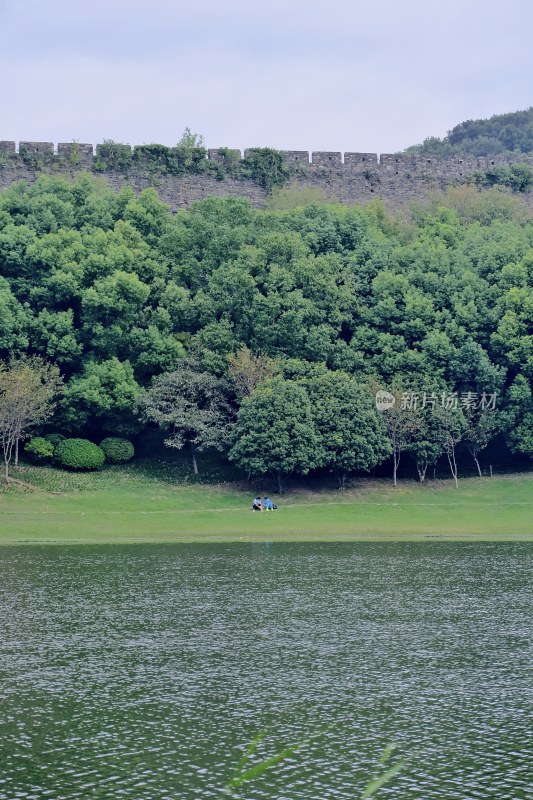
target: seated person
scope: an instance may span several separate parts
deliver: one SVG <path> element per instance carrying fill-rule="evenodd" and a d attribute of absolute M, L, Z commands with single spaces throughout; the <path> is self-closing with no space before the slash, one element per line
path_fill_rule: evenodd
<path fill-rule="evenodd" d="M 274 510 L 274 505 L 272 501 L 269 497 L 265 497 L 263 498 L 263 502 L 262 504 L 264 509 L 268 511 L 269 510 Z"/>
<path fill-rule="evenodd" d="M 258 496 L 254 498 L 252 505 L 252 511 L 264 511 L 260 496 Z"/>

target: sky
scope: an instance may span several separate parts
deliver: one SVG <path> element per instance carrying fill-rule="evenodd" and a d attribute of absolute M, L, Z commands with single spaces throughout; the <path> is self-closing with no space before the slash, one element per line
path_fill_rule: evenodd
<path fill-rule="evenodd" d="M 182 2 L 177 0 L 95 0 L 85 3 L 67 0 L 0 0 L 0 139 L 98 143 L 105 139 L 136 144 L 156 142 L 175 146 L 186 126 L 203 136 L 207 147 L 244 147 L 267 146 L 282 149 L 393 153 L 433 135 L 441 137 L 458 122 L 533 106 L 533 49 L 531 42 L 533 3 L 529 0 L 440 0 L 384 0 L 377 2 L 354 0 L 287 0 Z"/>

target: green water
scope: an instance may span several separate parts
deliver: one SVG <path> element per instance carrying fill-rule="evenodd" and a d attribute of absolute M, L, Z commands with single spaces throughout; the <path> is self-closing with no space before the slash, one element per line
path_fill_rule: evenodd
<path fill-rule="evenodd" d="M 377 796 L 399 800 L 465 798 L 529 799 L 532 733 L 528 641 L 531 631 L 533 548 L 529 544 L 356 543 L 346 544 L 196 545 L 29 547 L 0 549 L 0 800 L 90 799 L 137 800 L 216 798 L 240 756 L 240 748 L 263 729 L 262 756 L 330 725 L 322 737 L 244 791 L 245 800 L 320 800 L 358 797 L 386 744 L 392 741 L 411 759 L 399 777 Z"/>

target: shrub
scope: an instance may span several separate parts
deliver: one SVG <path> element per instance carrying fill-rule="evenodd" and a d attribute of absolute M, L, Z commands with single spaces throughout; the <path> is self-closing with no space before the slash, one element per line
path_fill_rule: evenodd
<path fill-rule="evenodd" d="M 48 434 L 44 437 L 49 443 L 51 443 L 55 451 L 62 440 L 63 441 L 66 437 L 59 433 L 52 433 Z"/>
<path fill-rule="evenodd" d="M 34 437 L 25 445 L 25 453 L 29 455 L 34 461 L 39 462 L 50 460 L 54 455 L 54 446 L 47 438 L 41 437 Z"/>
<path fill-rule="evenodd" d="M 56 449 L 55 454 L 56 459 L 60 465 L 70 469 L 98 469 L 102 467 L 105 461 L 105 455 L 103 451 L 100 447 L 86 439 L 72 438 L 61 441 Z"/>
<path fill-rule="evenodd" d="M 97 155 L 92 168 L 98 171 L 112 170 L 126 174 L 128 174 L 130 170 L 132 162 L 132 151 L 130 145 L 116 142 L 111 139 L 104 139 L 103 143 L 97 147 Z"/>
<path fill-rule="evenodd" d="M 179 174 L 181 168 L 175 151 L 167 146 L 153 143 L 136 146 L 133 153 L 133 162 L 147 168 L 155 173 L 168 174 Z"/>
<path fill-rule="evenodd" d="M 135 453 L 133 444 L 127 439 L 116 437 L 106 437 L 99 445 L 103 451 L 107 461 L 114 464 L 127 462 L 133 458 Z"/>
<path fill-rule="evenodd" d="M 523 164 L 513 164 L 505 166 L 495 165 L 485 171 L 479 171 L 474 174 L 473 179 L 474 183 L 483 188 L 492 187 L 496 185 L 506 186 L 517 192 L 529 192 L 533 186 L 533 169 L 528 163 Z"/>
<path fill-rule="evenodd" d="M 251 148 L 248 153 L 242 164 L 242 169 L 245 176 L 250 178 L 261 186 L 268 190 L 272 190 L 272 188 L 282 186 L 286 183 L 290 176 L 290 172 L 284 161 L 280 152 L 270 148 Z"/>

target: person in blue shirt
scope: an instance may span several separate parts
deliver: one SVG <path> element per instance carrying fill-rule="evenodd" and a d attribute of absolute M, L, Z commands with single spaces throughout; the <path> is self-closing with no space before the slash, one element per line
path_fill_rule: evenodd
<path fill-rule="evenodd" d="M 262 502 L 263 507 L 266 511 L 270 510 L 274 510 L 274 505 L 272 501 L 269 497 L 264 497 L 263 500 L 263 504 Z"/>

